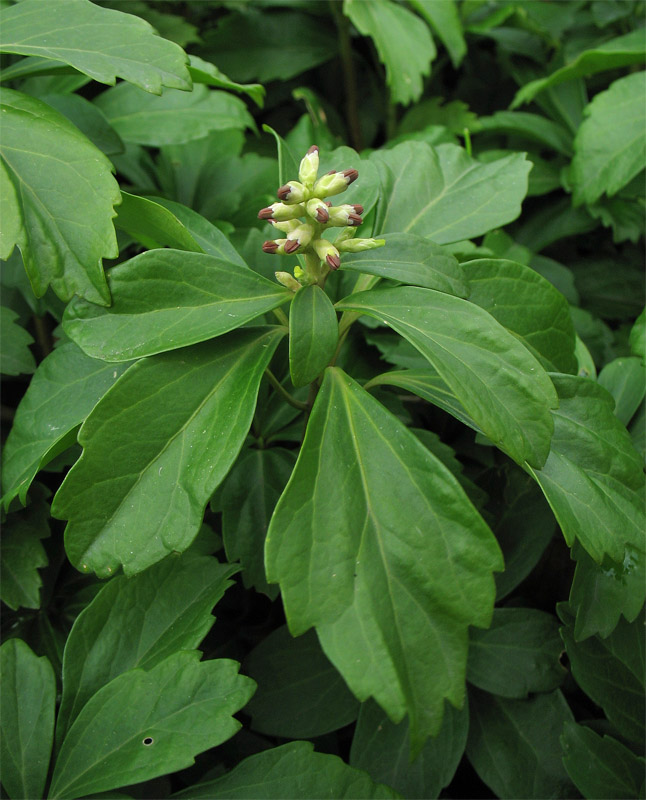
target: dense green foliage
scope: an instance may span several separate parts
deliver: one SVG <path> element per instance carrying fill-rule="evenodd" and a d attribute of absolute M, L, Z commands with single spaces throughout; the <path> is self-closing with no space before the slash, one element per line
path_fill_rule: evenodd
<path fill-rule="evenodd" d="M 331 0 L 158 1 L 0 0 L 1 365 L 3 377 L 1 782 L 8 798 L 155 797 L 216 798 L 644 798 L 644 496 L 646 337 L 643 266 L 646 148 L 644 1 L 640 0 Z"/>

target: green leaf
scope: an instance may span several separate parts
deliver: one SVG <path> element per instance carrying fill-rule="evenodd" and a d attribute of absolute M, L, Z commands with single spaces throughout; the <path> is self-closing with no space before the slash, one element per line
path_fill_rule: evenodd
<path fill-rule="evenodd" d="M 453 0 L 444 0 L 440 3 L 433 0 L 411 0 L 411 5 L 428 23 L 433 31 L 442 41 L 448 52 L 454 67 L 458 67 L 467 51 L 467 47 L 464 39 L 462 25 L 457 5 Z"/>
<path fill-rule="evenodd" d="M 265 577 L 264 560 L 264 544 L 270 519 L 276 504 L 291 474 L 296 457 L 293 451 L 280 448 L 257 449 L 253 448 L 246 451 L 233 468 L 223 484 L 221 501 L 222 515 L 222 531 L 227 557 L 230 562 L 239 561 L 242 567 L 242 576 L 244 584 L 266 594 L 274 601 L 278 593 L 277 588 L 268 584 Z"/>
<path fill-rule="evenodd" d="M 66 334 L 90 356 L 113 361 L 122 361 L 172 350 L 222 335 L 283 304 L 294 295 L 278 283 L 272 284 L 249 269 L 209 255 L 172 250 L 154 250 L 143 253 L 110 269 L 109 284 L 114 303 L 108 310 L 80 300 L 72 302 L 66 309 L 62 324 Z"/>
<path fill-rule="evenodd" d="M 629 341 L 631 352 L 635 355 L 640 357 L 642 364 L 646 364 L 646 308 L 639 315 L 631 330 Z"/>
<path fill-rule="evenodd" d="M 487 311 L 502 325 L 519 338 L 545 369 L 556 372 L 577 373 L 577 364 L 574 353 L 575 343 L 575 332 L 570 313 L 568 302 L 552 284 L 530 268 L 516 262 L 500 259 L 479 259 L 462 264 L 470 289 L 468 299 Z"/>
<path fill-rule="evenodd" d="M 118 208 L 118 212 L 114 222 L 115 227 L 125 231 L 136 241 L 149 248 L 167 247 L 195 252 L 204 252 L 203 248 L 197 242 L 186 227 L 170 210 L 150 199 L 130 194 L 122 190 L 122 201 Z"/>
<path fill-rule="evenodd" d="M 367 701 L 361 707 L 352 742 L 350 764 L 356 768 L 366 770 L 375 781 L 381 781 L 396 790 L 404 798 L 437 798 L 443 788 L 451 782 L 465 749 L 469 723 L 468 704 L 460 712 L 447 703 L 444 712 L 442 727 L 437 736 L 428 740 L 415 760 L 411 763 L 409 758 L 408 725 L 405 720 L 395 726 L 375 702 Z"/>
<path fill-rule="evenodd" d="M 359 704 L 347 687 L 342 678 L 323 653 L 315 633 L 311 631 L 297 638 L 291 636 L 286 626 L 281 626 L 260 642 L 245 659 L 244 670 L 258 685 L 257 691 L 244 711 L 252 716 L 251 728 L 263 734 L 294 739 L 305 739 L 323 735 L 352 723 L 357 717 Z"/>
<path fill-rule="evenodd" d="M 246 704 L 255 687 L 250 679 L 238 674 L 239 663 L 225 659 L 211 660 L 200 663 L 200 651 L 183 651 L 170 656 L 149 670 L 133 669 L 118 676 L 100 690 L 86 703 L 65 737 L 56 762 L 50 793 L 51 798 L 75 798 L 146 780 L 192 766 L 195 755 L 228 740 L 240 727 L 240 723 L 231 716 Z"/>
<path fill-rule="evenodd" d="M 404 7 L 388 0 L 374 0 L 369 3 L 353 0 L 343 0 L 343 11 L 360 33 L 372 38 L 380 59 L 386 69 L 386 82 L 390 89 L 391 102 L 406 105 L 419 99 L 423 90 L 423 77 L 430 75 L 430 64 L 436 55 L 436 49 L 428 28 L 417 16 Z"/>
<path fill-rule="evenodd" d="M 259 108 L 264 108 L 265 88 L 260 84 L 241 84 L 231 80 L 214 65 L 195 55 L 189 55 L 189 72 L 194 83 L 204 83 L 222 89 L 226 89 L 240 93 L 244 93 L 251 97 Z"/>
<path fill-rule="evenodd" d="M 563 749 L 563 762 L 570 777 L 583 796 L 591 800 L 626 800 L 643 796 L 642 792 L 646 762 L 614 738 L 606 735 L 602 737 L 589 728 L 572 722 L 565 722 L 561 742 Z"/>
<path fill-rule="evenodd" d="M 541 115 L 523 112 L 505 111 L 497 111 L 492 115 L 479 117 L 474 126 L 473 133 L 488 132 L 500 132 L 538 143 L 554 151 L 567 157 L 571 157 L 573 152 L 572 135 L 565 127 Z"/>
<path fill-rule="evenodd" d="M 532 166 L 521 152 L 486 164 L 473 159 L 461 148 L 447 143 L 433 148 L 421 142 L 405 142 L 389 150 L 372 153 L 371 158 L 379 169 L 384 196 L 374 233 L 404 232 L 420 235 L 442 244 L 473 238 L 512 221 L 520 215 L 521 203 L 527 192 L 527 176 Z"/>
<path fill-rule="evenodd" d="M 456 258 L 430 240 L 411 234 L 385 234 L 386 247 L 375 250 L 344 254 L 340 268 L 377 276 L 387 279 L 449 293 L 461 297 L 466 297 L 468 293 L 466 281 L 462 268 Z"/>
<path fill-rule="evenodd" d="M 642 71 L 617 80 L 604 92 L 597 94 L 584 112 L 586 116 L 575 139 L 575 153 L 569 175 L 573 186 L 573 198 L 575 205 L 595 202 L 603 194 L 614 195 L 646 167 L 646 142 L 643 136 L 643 131 L 646 124 L 646 110 L 641 102 L 646 92 L 646 72 Z"/>
<path fill-rule="evenodd" d="M 470 690 L 470 727 L 466 755 L 480 777 L 501 800 L 516 800 L 520 798 L 572 798 L 573 788 L 562 764 L 559 737 L 564 723 L 573 721 L 573 715 L 559 690 L 548 694 L 539 694 L 527 700 L 512 700 Z"/>
<path fill-rule="evenodd" d="M 484 631 L 471 630 L 467 673 L 467 680 L 479 688 L 503 697 L 522 698 L 534 693 L 551 691 L 561 685 L 566 673 L 559 663 L 562 645 L 558 632 L 558 622 L 554 616 L 534 608 L 495 608 L 490 628 Z"/>
<path fill-rule="evenodd" d="M 139 572 L 174 550 L 181 552 L 191 544 L 199 529 L 206 502 L 231 467 L 246 437 L 254 411 L 259 382 L 284 331 L 277 327 L 249 329 L 232 334 L 226 338 L 139 361 L 106 394 L 86 420 L 78 436 L 85 450 L 54 498 L 52 514 L 70 521 L 66 530 L 66 547 L 70 560 L 83 571 L 94 570 L 105 577 L 121 563 L 127 575 Z"/>
<path fill-rule="evenodd" d="M 628 425 L 643 399 L 646 392 L 646 370 L 640 358 L 634 357 L 617 358 L 604 366 L 598 377 L 598 382 L 611 393 L 615 401 L 615 415 L 624 425 Z"/>
<path fill-rule="evenodd" d="M 339 336 L 339 331 L 336 312 L 327 294 L 316 284 L 299 290 L 295 295 L 290 308 L 289 356 L 291 380 L 295 387 L 305 386 L 317 378 L 334 356 Z"/>
<path fill-rule="evenodd" d="M 413 287 L 398 288 L 358 293 L 337 303 L 337 308 L 365 313 L 387 324 L 403 336 L 425 356 L 482 431 L 516 461 L 542 464 L 547 456 L 553 426 L 549 409 L 557 404 L 557 397 L 550 380 L 540 365 L 524 346 L 485 311 L 467 301 L 431 290 Z"/>
<path fill-rule="evenodd" d="M 550 453 L 543 467 L 531 470 L 542 489 L 560 525 L 569 546 L 576 538 L 599 564 L 606 555 L 618 563 L 623 563 L 626 543 L 643 549 L 643 476 L 641 459 L 624 427 L 614 415 L 612 399 L 600 385 L 589 379 L 563 375 L 552 375 L 559 398 L 559 409 L 553 412 L 554 430 Z"/>
<path fill-rule="evenodd" d="M 71 122 L 44 102 L 9 89 L 1 89 L 0 96 L 2 101 L 3 131 L 0 153 L 18 197 L 24 226 L 18 241 L 28 275 L 36 296 L 41 298 L 50 284 L 60 299 L 68 300 L 76 293 L 92 302 L 108 305 L 110 298 L 101 264 L 102 258 L 114 258 L 119 254 L 112 221 L 114 205 L 120 202 L 119 187 L 111 173 L 111 163 Z"/>
<path fill-rule="evenodd" d="M 309 421 L 303 446 L 292 477 L 274 512 L 267 537 L 265 555 L 268 581 L 279 582 L 288 624 L 295 636 L 315 625 L 324 651 L 360 701 L 373 695 L 396 723 L 409 712 L 412 750 L 418 753 L 425 739 L 440 729 L 445 696 L 457 707 L 463 702 L 467 625 L 485 626 L 489 623 L 494 586 L 491 572 L 502 567 L 499 551 L 490 532 L 451 473 L 401 423 L 338 368 L 328 369 Z M 444 652 L 445 658 L 427 662 L 428 647 Z"/>
<path fill-rule="evenodd" d="M 50 536 L 49 521 L 49 506 L 45 501 L 45 492 L 43 487 L 37 487 L 32 495 L 29 507 L 9 515 L 3 525 L 2 536 L 2 558 L 0 562 L 0 597 L 6 605 L 15 610 L 21 607 L 36 609 L 40 607 L 40 590 L 42 582 L 38 569 L 48 565 L 48 557 L 40 540 Z"/>
<path fill-rule="evenodd" d="M 76 440 L 75 429 L 87 416 L 98 401 L 130 364 L 110 364 L 88 357 L 72 342 L 56 348 L 39 366 L 16 411 L 15 418 L 3 451 L 3 500 L 6 509 L 17 494 L 25 504 L 27 490 L 38 471 Z"/>
<path fill-rule="evenodd" d="M 573 616 L 566 603 L 559 603 L 557 609 L 564 623 L 561 633 L 570 661 L 572 674 L 582 690 L 601 708 L 620 734 L 644 748 L 646 709 L 644 695 L 644 613 L 630 623 L 621 618 L 613 632 L 605 639 L 594 636 L 578 642 L 574 639 Z"/>
<path fill-rule="evenodd" d="M 299 163 L 288 144 L 270 125 L 263 124 L 261 129 L 265 132 L 271 134 L 274 138 L 276 143 L 278 163 L 278 182 L 281 186 L 289 180 L 295 179 L 299 171 Z"/>
<path fill-rule="evenodd" d="M 3 788 L 11 798 L 43 798 L 53 736 L 56 693 L 55 675 L 47 657 L 38 658 L 21 639 L 11 638 L 0 647 L 0 672 L 2 676 L 0 701 L 2 707 L 0 749 Z"/>
<path fill-rule="evenodd" d="M 57 722 L 56 737 L 59 747 L 70 727 L 86 703 L 96 692 L 122 673 L 135 668 L 151 669 L 178 651 L 196 649 L 215 621 L 210 612 L 233 581 L 227 580 L 238 568 L 234 565 L 219 564 L 215 558 L 187 553 L 181 556 L 173 555 L 134 577 L 117 576 L 108 582 L 77 618 L 67 640 L 63 663 L 63 691 Z"/>
<path fill-rule="evenodd" d="M 243 101 L 226 92 L 209 90 L 205 85 L 196 85 L 191 93 L 168 90 L 158 97 L 128 83 L 122 83 L 100 94 L 95 103 L 119 135 L 126 141 L 155 147 L 184 143 L 205 136 L 215 130 L 254 128 L 254 123 Z"/>
<path fill-rule="evenodd" d="M 539 93 L 550 87 L 578 78 L 609 70 L 644 62 L 645 50 L 645 42 L 643 32 L 640 28 L 624 35 L 605 42 L 593 48 L 577 54 L 573 61 L 557 70 L 547 77 L 538 79 L 525 84 L 517 93 L 510 107 L 514 108 L 530 101 Z"/>
<path fill-rule="evenodd" d="M 569 197 L 565 197 L 545 205 L 540 210 L 525 216 L 523 221 L 516 230 L 515 237 L 517 242 L 524 245 L 533 252 L 538 253 L 558 240 L 584 234 L 599 226 L 586 208 L 574 208 Z"/>
<path fill-rule="evenodd" d="M 0 230 L 0 259 L 6 260 L 10 257 L 19 238 L 23 227 L 22 215 L 17 193 L 3 160 L 0 159 L 0 215 L 2 219 L 2 226 Z"/>
<path fill-rule="evenodd" d="M 214 800 L 280 800 L 299 797 L 305 798 L 332 797 L 338 800 L 393 800 L 399 795 L 387 786 L 375 784 L 366 773 L 348 766 L 337 756 L 314 752 L 312 743 L 299 741 L 282 745 L 246 758 L 231 771 L 213 781 L 193 786 L 174 795 L 173 798 L 208 798 Z"/>
<path fill-rule="evenodd" d="M 61 94 L 46 93 L 39 95 L 39 99 L 47 103 L 66 117 L 99 149 L 107 155 L 119 154 L 124 152 L 124 144 L 118 135 L 95 104 L 76 94 L 69 93 Z"/>
<path fill-rule="evenodd" d="M 4 306 L 0 306 L 0 341 L 1 345 L 0 360 L 0 372 L 5 375 L 32 374 L 36 368 L 35 358 L 29 347 L 34 341 L 32 336 L 18 322 L 18 313 Z"/>
<path fill-rule="evenodd" d="M 114 86 L 117 76 L 133 83 L 149 92 L 160 94 L 162 86 L 191 89 L 191 81 L 186 67 L 187 56 L 179 46 L 156 35 L 152 27 L 139 17 L 95 5 L 87 0 L 58 0 L 54 3 L 43 4 L 40 0 L 24 0 L 20 3 L 1 10 L 0 18 L 0 52 L 39 56 L 68 64 L 97 81 Z"/>

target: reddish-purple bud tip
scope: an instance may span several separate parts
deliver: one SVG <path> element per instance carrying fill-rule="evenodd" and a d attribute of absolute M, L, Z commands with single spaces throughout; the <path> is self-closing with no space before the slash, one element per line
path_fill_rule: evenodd
<path fill-rule="evenodd" d="M 308 149 L 307 153 L 308 155 L 313 153 L 315 152 L 319 153 L 319 149 L 317 145 L 313 145 Z"/>
<path fill-rule="evenodd" d="M 331 270 L 337 270 L 340 266 L 340 259 L 338 256 L 329 254 L 331 255 L 327 255 L 326 260 Z"/>
<path fill-rule="evenodd" d="M 316 211 L 316 218 L 319 223 L 327 223 L 329 220 L 329 213 L 324 209 L 319 207 Z"/>
<path fill-rule="evenodd" d="M 327 173 L 325 174 L 331 175 L 336 173 L 338 171 L 334 170 L 331 170 Z"/>
<path fill-rule="evenodd" d="M 290 254 L 294 252 L 299 248 L 300 244 L 297 240 L 288 240 L 284 246 L 284 251 L 286 254 Z"/>
<path fill-rule="evenodd" d="M 332 202 L 330 201 L 324 201 L 324 202 L 327 207 L 331 207 L 332 206 Z"/>
<path fill-rule="evenodd" d="M 270 240 L 263 243 L 262 248 L 263 252 L 270 254 L 275 254 L 278 248 L 278 244 L 274 241 Z"/>
<path fill-rule="evenodd" d="M 352 213 L 348 215 L 348 220 L 347 225 L 353 227 L 357 227 L 361 225 L 363 221 L 359 215 Z"/>
<path fill-rule="evenodd" d="M 347 179 L 348 185 L 353 182 L 358 178 L 358 171 L 352 168 L 351 169 L 347 169 L 343 171 L 342 175 Z"/>
<path fill-rule="evenodd" d="M 268 220 L 272 218 L 273 213 L 273 209 L 271 207 L 267 207 L 260 210 L 258 214 L 258 219 L 264 219 Z"/>
<path fill-rule="evenodd" d="M 359 215 L 363 214 L 364 208 L 362 205 L 358 204 L 353 204 L 353 207 L 355 211 L 355 213 Z"/>
<path fill-rule="evenodd" d="M 281 202 L 286 202 L 290 194 L 292 189 L 289 185 L 283 185 L 278 189 L 277 194 L 278 197 Z"/>

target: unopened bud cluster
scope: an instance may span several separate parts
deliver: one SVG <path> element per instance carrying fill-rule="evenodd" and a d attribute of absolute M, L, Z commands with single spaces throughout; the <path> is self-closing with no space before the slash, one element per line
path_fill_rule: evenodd
<path fill-rule="evenodd" d="M 363 207 L 358 204 L 344 204 L 335 206 L 324 198 L 339 194 L 358 178 L 357 169 L 347 169 L 341 172 L 332 171 L 318 178 L 319 158 L 318 146 L 310 147 L 300 164 L 298 181 L 290 181 L 279 188 L 277 194 L 279 201 L 261 210 L 258 217 L 267 221 L 286 236 L 267 241 L 263 245 L 263 252 L 273 254 L 305 254 L 306 270 L 296 267 L 293 276 L 286 272 L 275 272 L 278 281 L 295 292 L 304 285 L 319 281 L 328 271 L 339 269 L 341 252 L 357 252 L 385 245 L 385 240 L 353 238 L 356 228 L 362 224 Z M 345 228 L 333 243 L 322 237 L 323 232 L 329 227 L 340 227 Z"/>

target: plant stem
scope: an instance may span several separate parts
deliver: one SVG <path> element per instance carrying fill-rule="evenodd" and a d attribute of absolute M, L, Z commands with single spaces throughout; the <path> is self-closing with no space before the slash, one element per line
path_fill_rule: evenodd
<path fill-rule="evenodd" d="M 293 397 L 282 385 L 274 375 L 269 368 L 266 368 L 265 374 L 273 388 L 279 393 L 288 404 L 300 410 L 308 410 L 308 404 L 300 401 Z"/>
<path fill-rule="evenodd" d="M 272 310 L 273 311 L 278 320 L 286 327 L 289 328 L 289 322 L 288 318 L 281 308 L 277 308 Z"/>
<path fill-rule="evenodd" d="M 49 329 L 44 317 L 40 317 L 34 314 L 32 318 L 33 320 L 37 343 L 43 359 L 51 353 L 53 348 Z"/>
<path fill-rule="evenodd" d="M 360 152 L 363 148 L 363 143 L 361 127 L 358 111 L 359 104 L 355 71 L 353 66 L 352 51 L 349 29 L 349 22 L 347 18 L 339 8 L 339 0 L 330 0 L 332 14 L 336 22 L 339 38 L 339 50 L 343 68 L 346 99 L 346 114 L 351 142 L 354 149 Z"/>

